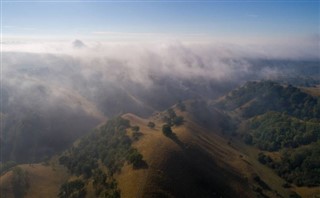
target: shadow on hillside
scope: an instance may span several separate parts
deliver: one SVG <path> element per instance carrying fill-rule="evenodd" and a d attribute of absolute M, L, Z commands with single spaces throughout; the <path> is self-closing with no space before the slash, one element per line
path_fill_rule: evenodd
<path fill-rule="evenodd" d="M 139 162 L 139 163 L 134 164 L 133 169 L 147 169 L 149 167 L 147 163 L 145 162 L 147 161 L 142 160 L 140 161 Z"/>
<path fill-rule="evenodd" d="M 171 134 L 167 136 L 169 138 L 173 141 L 184 150 L 186 149 L 186 147 L 184 143 L 180 140 L 179 140 L 178 136 L 174 133 L 172 132 Z"/>

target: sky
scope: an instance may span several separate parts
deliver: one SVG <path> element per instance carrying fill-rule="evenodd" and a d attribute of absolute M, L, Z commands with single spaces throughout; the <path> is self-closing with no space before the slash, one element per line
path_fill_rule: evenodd
<path fill-rule="evenodd" d="M 195 1 L 89 1 L 28 1 L 2 0 L 2 33 L 4 37 L 62 38 L 62 37 L 110 39 L 114 38 L 135 37 L 139 38 L 168 37 L 191 39 L 218 38 L 231 38 L 247 40 L 252 39 L 310 37 L 319 35 L 320 1 Z"/>

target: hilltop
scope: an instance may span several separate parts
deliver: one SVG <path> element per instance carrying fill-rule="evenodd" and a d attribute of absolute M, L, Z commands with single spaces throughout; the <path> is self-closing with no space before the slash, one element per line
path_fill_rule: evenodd
<path fill-rule="evenodd" d="M 311 197 L 319 194 L 318 162 L 319 150 L 319 121 L 318 113 L 319 98 L 315 95 L 310 95 L 295 87 L 271 82 L 249 82 L 243 86 L 216 100 L 193 100 L 181 101 L 167 110 L 156 112 L 152 116 L 143 118 L 131 113 L 124 114 L 120 117 L 111 118 L 106 122 L 101 124 L 78 140 L 68 149 L 44 165 L 25 165 L 19 166 L 29 177 L 25 192 L 26 197 L 42 197 L 41 192 L 47 192 L 46 197 L 110 197 L 286 197 Z M 15 169 L 11 169 L 1 176 L 1 182 L 9 187 L 3 190 L 10 194 L 10 180 Z M 39 181 L 40 173 L 47 177 L 53 174 L 61 176 L 51 179 L 46 179 L 46 183 Z M 35 192 L 36 185 L 48 190 Z M 165 131 L 163 126 L 169 126 L 170 132 Z M 270 105 L 270 97 L 274 101 Z"/>

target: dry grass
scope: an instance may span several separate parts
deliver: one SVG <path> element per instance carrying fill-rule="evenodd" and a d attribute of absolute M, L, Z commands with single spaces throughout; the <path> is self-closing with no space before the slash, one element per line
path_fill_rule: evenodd
<path fill-rule="evenodd" d="M 297 192 L 297 193 L 303 197 L 308 198 L 320 198 L 320 187 L 294 187 L 293 190 Z"/>
<path fill-rule="evenodd" d="M 174 197 L 182 193 L 200 193 L 208 193 L 201 191 L 208 187 L 199 186 L 198 180 L 202 180 L 201 177 L 210 177 L 211 181 L 215 180 L 220 182 L 224 181 L 227 185 L 233 189 L 229 191 L 237 192 L 247 197 L 252 197 L 252 193 L 245 191 L 249 190 L 247 185 L 243 183 L 246 174 L 250 168 L 248 164 L 241 159 L 240 153 L 230 146 L 227 140 L 211 131 L 208 131 L 190 120 L 192 118 L 185 112 L 181 112 L 175 108 L 176 114 L 185 116 L 185 121 L 184 125 L 172 128 L 177 138 L 176 140 L 167 137 L 162 134 L 161 129 L 163 123 L 160 119 L 161 116 L 154 116 L 149 119 L 143 119 L 131 114 L 127 114 L 123 116 L 126 119 L 130 120 L 131 125 L 135 125 L 139 126 L 143 137 L 132 146 L 137 148 L 142 154 L 148 165 L 148 169 L 143 169 L 133 170 L 131 166 L 126 165 L 121 172 L 116 178 L 118 182 L 122 197 L 150 197 L 157 196 Z M 146 125 L 150 121 L 155 122 L 156 126 L 153 130 Z M 213 183 L 209 183 L 205 185 L 216 185 Z"/>
<path fill-rule="evenodd" d="M 27 164 L 19 165 L 19 167 L 26 171 L 27 171 L 28 179 L 30 186 L 24 198 L 56 198 L 61 184 L 65 182 L 68 177 L 68 175 L 65 169 L 55 163 L 53 163 L 49 165 L 37 164 Z M 1 176 L 0 184 L 2 192 L 2 197 L 8 198 L 13 197 L 11 182 L 12 174 L 12 170 Z"/>
<path fill-rule="evenodd" d="M 315 87 L 300 87 L 300 90 L 313 96 L 320 97 L 320 85 L 319 85 Z"/>

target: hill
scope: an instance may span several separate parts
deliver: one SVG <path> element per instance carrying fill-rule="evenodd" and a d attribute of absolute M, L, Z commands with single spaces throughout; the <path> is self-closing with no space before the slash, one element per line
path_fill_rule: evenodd
<path fill-rule="evenodd" d="M 211 108 L 217 108 L 224 111 L 228 115 L 233 118 L 237 129 L 234 135 L 252 148 L 258 149 L 255 157 L 261 163 L 273 169 L 276 173 L 288 182 L 282 186 L 296 190 L 303 193 L 310 192 L 319 193 L 318 191 L 314 192 L 320 184 L 319 172 L 320 166 L 318 158 L 319 154 L 320 128 L 319 121 L 320 99 L 313 88 L 312 96 L 307 91 L 288 85 L 283 85 L 269 81 L 265 82 L 250 82 L 239 88 L 231 92 L 227 95 L 214 103 Z M 300 187 L 305 190 L 299 191 Z M 302 188 L 304 186 L 309 188 Z"/>
<path fill-rule="evenodd" d="M 56 197 L 137 197 L 296 197 L 310 197 L 319 195 L 319 159 L 319 135 L 318 98 L 305 93 L 294 87 L 266 81 L 248 83 L 217 100 L 189 100 L 178 103 L 165 111 L 157 112 L 146 118 L 142 118 L 134 114 L 128 113 L 119 117 L 111 118 L 106 122 L 101 124 L 78 140 L 58 157 L 51 160 L 47 166 L 37 164 L 32 166 L 24 165 L 18 166 L 30 177 L 19 177 L 27 178 L 23 184 L 27 184 L 24 193 L 25 197 Z M 12 174 L 17 170 L 9 167 L 9 171 L 1 176 L 1 183 L 6 183 L 4 191 L 8 194 L 8 197 L 12 196 Z M 36 192 L 38 186 L 48 190 Z M 59 177 L 51 178 L 54 173 Z M 44 178 L 48 182 L 40 182 Z M 274 101 L 271 105 L 270 98 Z M 281 105 L 287 103 L 286 107 Z"/>
<path fill-rule="evenodd" d="M 259 166 L 254 164 L 255 159 L 239 151 L 238 145 L 231 139 L 223 136 L 222 130 L 215 119 L 210 120 L 215 123 L 210 129 L 200 126 L 198 120 L 194 120 L 194 114 L 189 112 L 196 112 L 192 103 L 186 103 L 186 110 L 182 111 L 177 107 L 167 111 L 158 113 L 147 119 L 144 119 L 132 114 L 126 114 L 119 118 L 113 119 L 83 138 L 79 142 L 60 157 L 59 161 L 66 166 L 71 174 L 64 184 L 60 186 L 60 197 L 82 196 L 91 197 L 96 197 L 98 192 L 99 196 L 128 197 L 233 197 L 241 195 L 241 197 L 252 197 L 263 196 L 273 197 L 280 196 L 287 197 L 289 191 L 284 189 L 274 190 L 274 183 L 265 181 L 266 176 Z M 183 116 L 183 123 L 171 127 L 174 134 L 167 136 L 162 132 L 162 127 L 166 122 L 164 118 L 170 116 L 168 112 L 174 112 L 176 117 Z M 139 156 L 137 161 L 130 159 L 133 154 Z M 113 149 L 101 149 L 102 144 L 107 147 L 112 145 Z M 271 172 L 271 177 L 281 181 L 275 174 Z M 69 186 L 69 193 L 63 190 L 65 186 Z M 148 126 L 148 122 L 153 122 L 155 127 Z M 216 111 L 216 116 L 220 117 Z M 26 194 L 30 194 L 29 189 Z"/>

